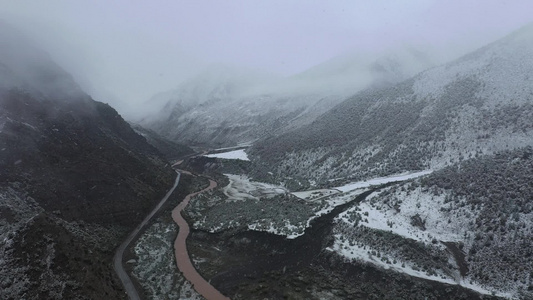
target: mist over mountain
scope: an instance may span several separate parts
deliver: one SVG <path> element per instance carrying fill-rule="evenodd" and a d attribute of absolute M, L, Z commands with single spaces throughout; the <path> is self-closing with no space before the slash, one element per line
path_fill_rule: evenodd
<path fill-rule="evenodd" d="M 533 43 L 532 3 L 525 1 L 446 2 L 433 0 L 381 2 L 355 1 L 314 2 L 295 0 L 202 2 L 166 1 L 51 1 L 41 2 L 5 2 L 0 14 L 22 31 L 0 21 L 0 299 L 354 299 L 433 299 L 533 300 Z"/>
<path fill-rule="evenodd" d="M 296 86 L 301 85 L 303 91 L 314 91 L 322 93 L 342 93 L 347 95 L 351 95 L 364 88 L 374 85 L 376 86 L 399 82 L 440 63 L 439 59 L 428 49 L 421 50 L 409 45 L 400 45 L 380 53 L 351 52 L 338 56 L 293 76 L 288 80 L 288 84 L 292 84 Z"/>
<path fill-rule="evenodd" d="M 501 292 L 508 299 L 530 299 L 533 294 L 530 242 L 532 232 L 531 187 L 530 182 L 531 148 L 533 144 L 533 90 L 529 76 L 533 71 L 533 23 L 516 31 L 501 39 L 447 64 L 425 71 L 407 80 L 388 87 L 372 87 L 358 93 L 325 113 L 310 124 L 290 132 L 256 141 L 247 152 L 252 161 L 252 175 L 259 180 L 283 184 L 302 190 L 338 185 L 342 183 L 420 170 L 436 170 L 433 174 L 418 180 L 389 188 L 339 216 L 333 231 L 335 236 L 334 248 L 348 258 L 354 257 L 365 259 L 367 252 L 370 262 L 375 254 L 388 265 L 393 261 L 402 261 L 402 267 L 412 262 L 415 270 L 423 269 L 428 274 L 456 274 L 456 282 L 476 282 L 488 289 Z M 448 270 L 444 263 L 433 267 L 425 259 L 433 255 L 436 262 L 443 245 L 455 256 L 456 266 Z M 430 239 L 417 246 L 406 246 L 413 241 L 423 241 L 425 235 Z M 421 261 L 415 253 L 425 253 Z"/>
<path fill-rule="evenodd" d="M 220 64 L 215 64 L 206 68 L 196 76 L 187 80 L 182 83 L 174 90 L 159 93 L 154 96 L 145 103 L 147 109 L 152 109 L 152 113 L 161 113 L 161 115 L 143 117 L 160 118 L 169 118 L 172 109 L 177 109 L 190 110 L 197 106 L 219 101 L 239 99 L 249 94 L 253 94 L 260 90 L 262 86 L 267 86 L 273 82 L 281 80 L 279 76 L 255 70 L 232 66 L 228 66 Z"/>
<path fill-rule="evenodd" d="M 56 65 L 49 57 L 16 31 L 4 24 L 0 24 L 0 63 L 1 69 L 0 104 L 0 233 L 2 258 L 0 262 L 1 286 L 0 299 L 120 298 L 122 293 L 111 266 L 112 251 L 128 229 L 136 225 L 173 182 L 175 175 L 159 152 L 129 126 L 115 110 L 108 105 L 94 100 L 81 91 L 70 75 Z"/>
<path fill-rule="evenodd" d="M 330 110 L 311 124 L 284 135 L 266 139 L 254 144 L 252 151 L 258 159 L 271 166 L 280 174 L 325 180 L 332 177 L 385 175 L 404 171 L 437 168 L 472 156 L 529 145 L 532 140 L 531 115 L 532 111 L 531 98 L 533 90 L 528 83 L 533 64 L 529 54 L 533 49 L 533 32 L 531 24 L 502 39 L 450 63 L 431 69 L 398 84 L 384 88 L 371 88 L 359 93 Z"/>
<path fill-rule="evenodd" d="M 385 86 L 398 82 L 432 66 L 435 62 L 426 54 L 409 47 L 379 55 L 360 53 L 340 56 L 323 63 L 299 74 L 286 78 L 277 77 L 267 74 L 222 66 L 211 67 L 196 77 L 181 84 L 176 90 L 156 95 L 146 104 L 156 107 L 164 106 L 160 111 L 143 119 L 141 123 L 167 138 L 184 143 L 217 146 L 224 146 L 250 142 L 272 133 L 278 133 L 307 124 L 345 98 L 362 89 L 372 86 Z"/>
<path fill-rule="evenodd" d="M 48 54 L 42 50 L 35 47 L 23 34 L 2 21 L 0 21 L 0 35 L 2 38 L 0 41 L 0 57 L 2 58 L 0 68 L 0 89 L 5 90 L 16 87 L 24 87 L 36 97 L 48 97 L 61 98 L 78 97 L 82 95 L 82 91 L 74 81 L 71 75 L 62 70 L 55 62 L 53 62 Z"/>

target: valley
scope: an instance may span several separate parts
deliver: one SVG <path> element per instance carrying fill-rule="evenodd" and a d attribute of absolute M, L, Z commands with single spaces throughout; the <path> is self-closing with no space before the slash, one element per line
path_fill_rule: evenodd
<path fill-rule="evenodd" d="M 278 204 L 273 204 L 269 201 L 281 194 L 290 195 L 289 191 L 279 186 L 250 181 L 241 175 L 215 175 L 228 185 L 193 197 L 186 208 L 185 218 L 192 226 L 187 242 L 188 252 L 198 272 L 220 291 L 233 299 L 248 299 L 258 297 L 273 299 L 292 297 L 312 299 L 335 299 L 336 295 L 324 296 L 325 290 L 333 289 L 344 295 L 352 293 L 352 287 L 341 282 L 332 282 L 318 290 L 298 288 L 287 282 L 284 287 L 274 288 L 271 284 L 280 278 L 289 278 L 295 274 L 303 281 L 317 280 L 310 270 L 319 266 L 331 268 L 336 272 L 346 272 L 352 265 L 370 269 L 374 275 L 382 273 L 393 277 L 397 274 L 405 274 L 426 288 L 421 294 L 457 297 L 461 293 L 468 299 L 478 294 L 504 296 L 509 294 L 487 289 L 460 278 L 466 275 L 461 273 L 453 254 L 447 251 L 443 241 L 436 243 L 432 234 L 409 223 L 388 227 L 385 223 L 393 223 L 392 219 L 375 220 L 380 211 L 369 214 L 367 206 L 373 196 L 383 191 L 432 172 L 420 172 L 348 184 L 337 188 L 337 192 L 314 199 L 310 197 L 298 207 L 287 207 L 290 211 L 278 217 L 270 217 L 264 208 L 279 207 L 276 211 L 282 212 Z M 356 224 L 361 221 L 359 229 L 375 235 L 374 240 L 380 236 L 403 245 L 404 257 L 400 252 L 392 256 L 374 242 L 370 243 L 362 235 L 355 244 L 349 241 L 353 233 L 342 232 L 348 223 L 353 229 L 354 212 L 362 215 L 355 217 Z M 299 233 L 294 231 L 298 222 L 298 211 L 318 203 L 327 204 L 305 219 Z M 165 232 L 151 231 L 150 236 L 162 236 Z M 225 223 L 217 223 L 223 216 L 231 216 Z M 256 202 L 267 202 L 262 208 L 255 208 Z M 204 223 L 207 218 L 213 220 L 214 225 L 208 226 Z M 262 213 L 257 216 L 245 212 L 258 210 Z M 180 162 L 180 167 L 194 164 L 186 161 Z M 313 191 L 307 192 L 301 191 L 299 195 L 313 195 Z M 401 290 L 407 288 L 404 283 L 395 287 Z M 361 294 L 372 285 L 360 287 Z M 209 211 L 216 211 L 222 217 L 217 218 Z M 136 247 L 150 247 L 139 242 Z M 416 251 L 416 256 L 409 255 L 409 251 Z M 434 284 L 443 284 L 441 288 L 436 288 Z M 246 216 L 244 220 L 239 219 L 239 215 Z M 227 159 L 221 159 L 227 163 L 232 163 Z M 157 226 L 165 231 L 167 227 Z M 435 236 L 446 241 L 451 240 Z M 362 242 L 364 246 L 356 246 Z M 248 209 L 243 207 L 253 205 Z"/>
<path fill-rule="evenodd" d="M 364 283 L 358 292 L 341 280 L 331 283 L 336 273 L 357 272 L 357 267 L 380 276 L 404 276 L 409 283 L 398 283 L 393 292 L 381 294 L 381 298 L 415 292 L 405 286 L 415 286 L 420 298 L 453 299 L 488 298 L 528 299 L 532 295 L 530 250 L 531 230 L 530 164 L 531 160 L 531 87 L 523 80 L 520 90 L 502 94 L 507 78 L 503 75 L 513 64 L 521 72 L 508 83 L 513 86 L 533 67 L 524 49 L 532 49 L 531 25 L 460 59 L 421 73 L 412 78 L 391 86 L 367 89 L 335 106 L 310 123 L 281 133 L 276 131 L 265 137 L 258 135 L 248 148 L 218 152 L 182 162 L 196 172 L 217 176 L 221 188 L 192 199 L 184 213 L 193 228 L 189 243 L 198 271 L 230 298 L 318 298 L 365 298 L 379 293 L 364 294 L 367 288 L 381 290 L 383 282 L 374 278 Z M 330 284 L 326 290 L 339 291 L 339 295 L 315 289 L 301 289 L 302 281 L 315 280 L 315 274 L 321 274 L 320 281 Z M 493 58 L 502 56 L 516 47 L 522 49 L 505 58 L 505 66 Z M 273 287 L 272 282 L 281 278 L 289 280 L 284 287 Z M 381 185 L 388 185 L 368 195 L 369 191 Z M 316 268 L 327 268 L 326 274 L 318 272 Z"/>
<path fill-rule="evenodd" d="M 366 9 L 348 5 L 334 11 L 318 8 L 311 19 L 300 6 L 268 11 L 275 1 L 262 3 L 260 14 L 242 19 L 238 5 L 192 2 L 186 7 L 178 1 L 132 11 L 141 4 L 128 2 L 128 9 L 106 7 L 107 19 L 73 12 L 82 2 L 65 6 L 50 14 L 50 19 L 63 16 L 72 27 L 58 25 L 57 40 L 34 31 L 32 39 L 0 20 L 0 299 L 143 299 L 224 299 L 263 300 L 294 299 L 533 300 L 533 29 L 533 23 L 498 24 L 466 33 L 455 40 L 439 33 L 456 30 L 433 15 L 444 7 L 430 1 L 419 7 L 376 7 L 391 23 L 361 18 Z M 403 26 L 393 26 L 396 15 L 406 19 L 437 20 L 439 32 L 411 39 Z M 334 34 L 314 23 L 331 15 L 346 23 Z M 300 35 L 293 26 L 274 26 L 280 17 L 300 24 L 307 34 Z M 242 27 L 249 31 L 240 43 L 231 33 Z M 364 28 L 378 25 L 389 29 L 378 36 Z M 21 27 L 29 33 L 41 26 L 33 21 Z M 489 2 L 495 16 L 512 5 L 495 6 Z M 271 43 L 266 41 L 283 34 L 294 35 Z M 286 47 L 293 39 L 302 43 L 290 51 Z M 218 63 L 219 58 L 234 56 L 233 63 Z M 199 57 L 210 51 L 213 57 L 201 63 Z M 476 6 L 472 25 L 482 19 Z M 202 17 L 182 13 L 199 10 Z M 281 74 L 272 71 L 277 68 L 293 71 Z M 201 27 L 221 19 L 219 26 Z M 281 53 L 293 53 L 288 61 Z M 335 38 L 346 41 L 335 45 Z"/>
<path fill-rule="evenodd" d="M 198 273 L 192 264 L 187 248 L 186 241 L 190 231 L 189 226 L 186 221 L 180 214 L 187 205 L 192 197 L 198 194 L 204 193 L 217 187 L 217 183 L 209 178 L 209 186 L 202 190 L 192 194 L 187 195 L 183 200 L 172 212 L 172 217 L 173 219 L 179 227 L 179 232 L 174 245 L 177 266 L 187 280 L 193 285 L 194 289 L 207 299 L 227 299 Z"/>

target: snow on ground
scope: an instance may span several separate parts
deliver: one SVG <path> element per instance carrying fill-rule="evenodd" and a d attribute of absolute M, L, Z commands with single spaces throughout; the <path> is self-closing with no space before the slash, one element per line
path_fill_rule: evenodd
<path fill-rule="evenodd" d="M 292 192 L 291 194 L 299 198 L 306 200 L 317 200 L 340 192 L 339 190 L 329 189 L 315 189 L 317 190 L 312 190 L 296 192 Z"/>
<path fill-rule="evenodd" d="M 260 197 L 272 197 L 279 194 L 283 194 L 288 192 L 284 187 L 278 186 L 266 183 L 251 181 L 249 179 L 246 175 L 223 174 L 229 178 L 229 184 L 223 188 L 223 193 L 227 196 L 229 201 L 240 201 L 250 199 L 259 200 Z"/>
<path fill-rule="evenodd" d="M 328 213 L 332 211 L 336 207 L 344 204 L 350 201 L 354 200 L 354 198 L 369 190 L 367 189 L 357 189 L 344 193 L 338 194 L 334 194 L 330 197 L 324 198 L 325 205 L 321 207 L 318 211 L 316 211 L 315 215 L 312 219 Z"/>
<path fill-rule="evenodd" d="M 334 189 L 321 189 L 297 192 L 291 193 L 295 196 L 305 200 L 312 200 L 314 213 L 305 223 L 293 224 L 287 220 L 282 223 L 275 223 L 265 220 L 261 220 L 248 224 L 249 230 L 265 231 L 279 235 L 284 235 L 289 239 L 293 239 L 304 234 L 305 229 L 309 227 L 312 220 L 330 212 L 336 207 L 353 200 L 358 196 L 368 190 L 370 186 L 389 182 L 405 180 L 428 174 L 432 171 L 424 171 L 415 173 L 408 173 L 353 183 Z M 229 178 L 229 184 L 221 190 L 228 197 L 228 201 L 233 201 L 258 200 L 262 197 L 272 197 L 279 194 L 283 194 L 288 192 L 285 188 L 278 186 L 266 183 L 251 181 L 247 176 L 243 175 L 223 174 Z M 403 220 L 393 225 L 393 229 L 403 236 L 415 239 L 421 239 L 428 242 L 431 242 L 433 235 L 422 232 L 410 225 L 410 216 L 406 216 Z M 387 230 L 390 230 L 387 224 L 387 219 L 390 215 L 382 215 L 380 211 L 366 204 L 362 204 L 363 212 L 367 212 L 371 217 L 368 224 L 369 227 Z M 337 220 L 342 220 L 346 222 L 350 222 L 346 211 L 337 217 Z M 353 209 L 348 211 L 354 214 Z M 407 213 L 411 211 L 406 209 Z"/>
<path fill-rule="evenodd" d="M 158 219 L 158 221 L 149 226 L 146 230 L 139 238 L 133 248 L 138 260 L 134 263 L 132 272 L 135 277 L 138 278 L 146 296 L 151 299 L 180 299 L 181 286 L 186 280 L 175 266 L 173 250 L 173 245 L 177 230 L 177 225 L 174 223 L 158 222 L 162 219 Z"/>
<path fill-rule="evenodd" d="M 179 293 L 179 299 L 198 300 L 205 299 L 197 292 L 189 281 L 185 281 L 181 287 Z"/>
<path fill-rule="evenodd" d="M 375 193 L 366 198 L 364 202 L 359 203 L 337 216 L 335 222 L 344 223 L 354 226 L 359 219 L 358 226 L 363 226 L 379 230 L 387 231 L 405 238 L 420 241 L 431 247 L 445 247 L 440 243 L 433 244 L 433 240 L 441 241 L 464 242 L 467 246 L 474 237 L 471 229 L 472 223 L 478 212 L 466 204 L 464 200 L 454 201 L 445 201 L 450 195 L 445 191 L 436 191 L 420 187 L 410 188 L 408 184 L 401 187 L 391 187 L 382 191 L 382 193 Z M 440 274 L 431 276 L 412 267 L 406 266 L 408 262 L 404 261 L 400 263 L 403 267 L 399 269 L 398 264 L 377 259 L 367 253 L 373 251 L 368 246 L 352 245 L 341 236 L 336 234 L 336 240 L 331 250 L 351 259 L 357 259 L 413 276 L 429 279 L 452 284 L 457 284 L 450 275 Z M 495 291 L 495 287 L 483 286 L 470 282 L 470 277 L 459 282 L 461 286 L 486 294 L 490 294 L 494 291 L 497 295 L 511 299 L 515 299 L 515 295 L 511 288 L 502 291 Z M 413 225 L 413 219 L 416 215 L 422 222 L 424 228 Z M 354 218 L 353 214 L 357 214 L 360 218 Z"/>
<path fill-rule="evenodd" d="M 247 148 L 251 146 L 252 144 L 252 142 L 243 142 L 245 143 L 241 143 L 235 146 L 225 147 L 214 149 L 214 151 L 232 150 L 242 148 Z"/>
<path fill-rule="evenodd" d="M 496 296 L 511 298 L 511 294 L 496 291 L 488 290 L 481 286 L 469 281 L 465 282 L 461 280 L 458 282 L 452 278 L 444 274 L 430 275 L 420 270 L 416 270 L 411 266 L 405 262 L 376 257 L 371 254 L 372 250 L 368 247 L 362 248 L 356 245 L 350 245 L 348 241 L 342 241 L 340 235 L 335 235 L 335 240 L 333 246 L 327 249 L 347 258 L 353 260 L 361 261 L 367 263 L 386 269 L 407 274 L 411 276 L 450 284 L 455 285 L 457 284 L 464 287 L 478 292 L 483 294 L 490 295 L 494 292 Z"/>
<path fill-rule="evenodd" d="M 357 196 L 366 191 L 368 189 L 359 189 L 346 193 L 337 195 L 333 193 L 333 197 L 322 197 L 323 204 L 316 207 L 314 214 L 305 222 L 300 222 L 296 224 L 291 224 L 290 220 L 285 220 L 284 224 L 277 224 L 270 222 L 265 226 L 265 220 L 259 220 L 256 222 L 249 224 L 248 227 L 250 230 L 263 231 L 284 236 L 288 239 L 294 239 L 304 234 L 306 228 L 310 227 L 311 221 L 319 217 L 332 211 L 336 207 L 352 200 Z"/>
<path fill-rule="evenodd" d="M 398 235 L 430 244 L 434 238 L 439 241 L 462 241 L 468 232 L 470 217 L 469 212 L 464 209 L 460 211 L 458 215 L 452 215 L 440 209 L 447 207 L 452 204 L 445 204 L 446 193 L 437 196 L 417 188 L 407 194 L 407 192 L 400 192 L 398 196 L 402 201 L 397 210 L 381 202 L 379 194 L 370 195 L 366 200 L 357 206 L 353 207 L 337 216 L 336 221 L 342 221 L 353 225 L 354 221 L 349 221 L 349 215 L 355 213 L 359 213 L 363 221 L 358 225 L 386 231 L 390 231 Z M 421 219 L 425 221 L 425 230 L 422 230 L 418 227 L 412 225 L 412 218 L 417 214 Z"/>
<path fill-rule="evenodd" d="M 227 152 L 212 154 L 204 155 L 207 157 L 213 158 L 230 159 L 235 159 L 240 160 L 249 161 L 249 159 L 247 155 L 244 150 L 245 149 L 239 149 L 241 150 L 236 150 Z"/>
<path fill-rule="evenodd" d="M 408 172 L 404 173 L 390 176 L 371 179 L 366 181 L 362 181 L 351 183 L 341 186 L 333 188 L 342 192 L 346 192 L 357 189 L 369 187 L 373 185 L 378 185 L 393 182 L 399 181 L 403 181 L 415 178 L 429 174 L 433 172 L 432 170 L 424 170 L 426 171 L 414 172 L 416 173 Z"/>
<path fill-rule="evenodd" d="M 284 235 L 289 239 L 294 239 L 304 234 L 306 228 L 310 226 L 311 221 L 321 216 L 330 212 L 336 207 L 353 200 L 358 196 L 368 190 L 370 186 L 391 182 L 407 180 L 431 173 L 433 171 L 424 171 L 413 173 L 406 173 L 387 177 L 377 178 L 366 181 L 351 183 L 344 186 L 333 189 L 322 189 L 294 192 L 291 194 L 302 199 L 312 201 L 317 205 L 314 214 L 307 220 L 306 224 L 299 224 L 296 226 L 287 222 L 281 226 L 272 223 L 268 226 L 260 225 L 260 222 L 249 224 L 249 229 L 253 230 L 270 232 L 279 235 Z M 258 186 L 264 188 L 263 193 L 273 188 L 281 189 L 285 192 L 282 187 L 277 187 L 266 183 L 250 182 L 246 176 L 232 175 L 227 175 L 230 179 L 230 184 L 224 189 L 224 193 L 231 199 L 245 200 L 246 199 L 257 199 L 256 195 Z M 372 213 L 378 218 L 371 224 L 382 230 L 387 225 L 385 218 L 376 213 Z M 416 236 L 419 230 L 414 230 L 410 237 L 420 239 Z M 402 232 L 406 231 L 402 224 L 395 226 Z M 431 242 L 432 236 L 427 234 L 423 237 Z M 348 223 L 348 218 L 344 212 L 341 219 L 345 218 Z M 376 211 L 369 208 L 369 213 Z M 409 224 L 408 219 L 405 223 Z"/>
<path fill-rule="evenodd" d="M 272 223 L 270 228 L 264 229 L 266 228 L 261 229 L 255 224 L 250 225 L 249 228 L 255 230 L 261 230 L 280 235 L 285 235 L 287 239 L 294 239 L 304 234 L 306 228 L 310 227 L 311 221 L 319 217 L 332 211 L 336 207 L 340 205 L 344 204 L 352 200 L 359 195 L 368 190 L 366 189 L 357 189 L 359 190 L 354 190 L 347 193 L 339 194 L 333 194 L 332 193 L 333 197 L 328 197 L 326 196 L 322 197 L 324 204 L 320 206 L 317 206 L 314 213 L 305 223 L 301 223 L 297 226 L 290 224 L 290 222 L 286 221 L 285 225 L 281 227 L 276 227 Z"/>
<path fill-rule="evenodd" d="M 432 173 L 431 169 L 426 171 L 411 173 L 407 173 L 386 177 L 377 178 L 365 181 L 356 182 L 332 189 L 322 189 L 294 192 L 290 194 L 305 200 L 323 200 L 326 204 L 321 206 L 316 210 L 314 215 L 308 220 L 304 229 L 310 226 L 310 222 L 314 219 L 330 212 L 336 207 L 351 201 L 356 197 L 368 190 L 369 186 L 398 181 L 403 181 Z M 384 217 L 376 213 L 374 213 L 377 219 L 371 224 L 377 227 L 374 228 L 383 229 L 387 224 Z M 345 211 L 336 218 L 346 219 L 349 222 Z M 293 234 L 294 238 L 303 234 L 303 231 L 298 234 Z M 369 208 L 368 213 L 376 211 Z M 403 227 L 399 227 L 400 231 L 405 231 Z M 413 238 L 415 238 L 415 234 L 413 234 Z"/>
<path fill-rule="evenodd" d="M 285 220 L 284 226 L 277 226 L 271 221 L 267 227 L 258 222 L 247 225 L 249 230 L 262 231 L 268 232 L 277 235 L 286 236 L 287 239 L 294 239 L 304 234 L 304 232 L 306 227 L 299 226 L 293 225 L 288 221 L 290 220 Z M 259 221 L 265 221 L 264 219 Z"/>

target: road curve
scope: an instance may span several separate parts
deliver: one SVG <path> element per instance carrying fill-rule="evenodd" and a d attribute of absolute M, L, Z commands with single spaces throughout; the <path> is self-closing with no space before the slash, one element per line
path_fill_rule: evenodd
<path fill-rule="evenodd" d="M 132 300 L 140 300 L 140 297 L 131 279 L 125 270 L 123 266 L 123 256 L 125 250 L 133 240 L 146 225 L 150 220 L 159 210 L 168 199 L 177 186 L 178 186 L 181 175 L 178 171 L 175 182 L 171 189 L 167 193 L 158 204 L 145 218 L 130 234 L 127 238 L 118 248 L 115 254 L 114 259 L 114 268 L 121 281 L 128 296 Z"/>
<path fill-rule="evenodd" d="M 186 207 L 192 197 L 203 192 L 210 190 L 216 187 L 217 183 L 209 178 L 210 184 L 206 189 L 187 195 L 183 201 L 172 211 L 172 217 L 179 227 L 179 232 L 174 244 L 176 260 L 177 266 L 184 276 L 193 286 L 195 290 L 208 300 L 230 299 L 222 294 L 209 283 L 197 272 L 190 259 L 187 248 L 186 241 L 190 231 L 188 224 L 181 214 L 182 210 Z"/>

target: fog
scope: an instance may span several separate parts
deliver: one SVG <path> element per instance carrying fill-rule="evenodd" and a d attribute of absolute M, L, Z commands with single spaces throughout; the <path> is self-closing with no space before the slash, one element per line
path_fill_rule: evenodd
<path fill-rule="evenodd" d="M 386 52 L 404 45 L 427 50 L 438 63 L 454 58 L 503 36 L 533 20 L 533 1 L 436 1 L 426 0 L 380 1 L 157 1 L 96 0 L 90 1 L 47 0 L 43 1 L 2 1 L 0 17 L 37 40 L 63 68 L 72 74 L 81 87 L 97 100 L 110 103 L 127 117 L 133 115 L 139 105 L 158 93 L 173 89 L 214 63 L 254 69 L 282 76 L 293 76 L 338 56 L 349 57 L 355 53 L 367 55 Z"/>

